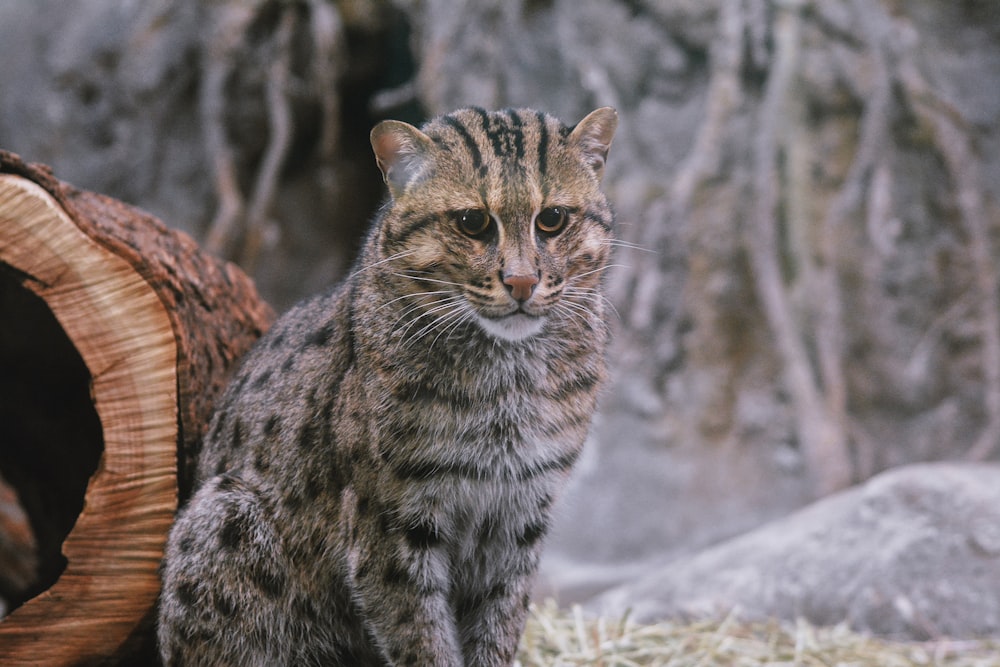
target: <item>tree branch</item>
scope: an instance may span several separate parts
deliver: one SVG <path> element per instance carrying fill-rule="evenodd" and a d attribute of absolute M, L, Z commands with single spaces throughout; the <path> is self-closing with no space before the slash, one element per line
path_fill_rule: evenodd
<path fill-rule="evenodd" d="M 898 69 L 903 88 L 915 111 L 933 130 L 936 144 L 950 174 L 961 219 L 969 234 L 969 247 L 979 299 L 979 305 L 985 390 L 983 400 L 988 422 L 966 455 L 971 460 L 984 460 L 996 451 L 1000 441 L 1000 292 L 998 288 L 998 274 L 992 258 L 992 245 L 982 193 L 980 162 L 960 115 L 936 94 L 911 59 L 903 58 Z"/>
<path fill-rule="evenodd" d="M 235 159 L 226 134 L 226 99 L 225 88 L 227 80 L 236 64 L 242 39 L 256 12 L 250 7 L 241 5 L 234 8 L 227 6 L 215 9 L 210 16 L 212 27 L 205 42 L 202 57 L 203 77 L 199 93 L 199 108 L 202 130 L 219 200 L 219 207 L 207 231 L 205 245 L 210 252 L 223 257 L 227 256 L 230 243 L 242 224 L 245 203 L 239 186 Z"/>
<path fill-rule="evenodd" d="M 342 72 L 341 64 L 344 60 L 344 26 L 337 8 L 325 0 L 309 0 L 311 34 L 313 45 L 312 76 L 316 86 L 322 112 L 321 131 L 319 142 L 319 179 L 323 197 L 330 198 L 335 189 L 334 159 L 338 150 L 341 127 L 341 107 L 336 83 Z M 329 207 L 335 202 L 327 201 Z"/>
<path fill-rule="evenodd" d="M 646 224 L 642 230 L 638 245 L 648 248 L 660 247 L 663 230 L 671 227 L 670 221 L 685 221 L 690 213 L 692 200 L 700 185 L 720 171 L 725 129 L 743 100 L 739 76 L 743 61 L 743 39 L 744 25 L 740 4 L 731 1 L 721 7 L 718 22 L 719 33 L 711 48 L 711 71 L 703 121 L 699 125 L 692 147 L 678 168 L 670 189 L 661 224 Z M 629 325 L 636 330 L 648 330 L 653 324 L 655 304 L 662 299 L 661 286 L 664 273 L 660 266 L 639 267 L 633 272 L 634 284 L 630 290 L 632 303 L 628 311 Z M 639 259 L 640 263 L 657 263 L 662 260 L 656 256 Z"/>
<path fill-rule="evenodd" d="M 864 200 L 865 184 L 872 176 L 876 163 L 883 149 L 891 102 L 892 83 L 884 50 L 885 31 L 880 23 L 866 23 L 866 41 L 872 57 L 874 88 L 862 116 L 856 154 L 847 172 L 843 184 L 828 207 L 820 226 L 819 251 L 816 286 L 818 297 L 814 300 L 817 316 L 813 327 L 822 389 L 830 416 L 846 433 L 848 389 L 844 371 L 845 339 L 843 317 L 843 300 L 839 277 L 839 251 L 843 226 L 851 211 L 859 210 Z M 853 4 L 859 16 L 865 11 L 864 0 L 855 0 Z M 861 476 L 870 475 L 874 470 L 865 470 Z M 847 448 L 846 437 L 842 447 Z"/>
<path fill-rule="evenodd" d="M 273 54 L 266 81 L 266 101 L 269 118 L 269 142 L 257 174 L 250 204 L 247 213 L 247 231 L 240 261 L 245 270 L 252 271 L 262 247 L 264 230 L 277 187 L 280 173 L 291 145 L 293 133 L 293 120 L 289 95 L 291 71 L 291 49 L 296 19 L 295 7 L 288 7 L 283 13 L 272 44 Z"/>
<path fill-rule="evenodd" d="M 819 494 L 823 495 L 848 485 L 853 478 L 843 425 L 832 416 L 814 377 L 806 348 L 798 332 L 776 254 L 779 243 L 775 221 L 778 201 L 777 156 L 779 145 L 778 130 L 785 116 L 784 107 L 794 73 L 800 37 L 801 18 L 797 7 L 779 8 L 774 27 L 775 53 L 760 112 L 758 136 L 753 148 L 755 175 L 753 184 L 754 200 L 745 237 L 757 292 L 775 339 L 775 346 L 782 360 L 785 375 L 795 408 L 798 435 L 809 472 L 813 477 Z"/>

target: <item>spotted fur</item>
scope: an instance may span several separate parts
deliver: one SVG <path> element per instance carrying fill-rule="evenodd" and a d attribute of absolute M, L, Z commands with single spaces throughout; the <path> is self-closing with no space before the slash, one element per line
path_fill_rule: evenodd
<path fill-rule="evenodd" d="M 199 464 L 199 489 L 177 519 L 166 550 L 158 634 L 166 665 L 510 665 L 514 657 L 552 504 L 579 456 L 605 372 L 604 354 L 608 333 L 602 284 L 611 244 L 612 212 L 598 185 L 616 124 L 615 112 L 604 107 L 569 129 L 550 116 L 530 110 L 461 110 L 434 120 L 421 129 L 387 120 L 372 131 L 372 143 L 391 194 L 367 238 L 354 273 L 332 292 L 304 301 L 284 315 L 248 355 L 217 408 Z"/>

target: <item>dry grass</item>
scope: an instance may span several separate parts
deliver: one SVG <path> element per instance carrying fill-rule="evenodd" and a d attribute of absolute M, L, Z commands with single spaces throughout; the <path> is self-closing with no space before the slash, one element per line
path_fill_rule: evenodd
<path fill-rule="evenodd" d="M 973 641 L 893 642 L 857 634 L 842 626 L 831 628 L 815 628 L 804 622 L 791 626 L 776 623 L 748 624 L 729 618 L 719 622 L 700 622 L 689 624 L 664 623 L 644 626 L 628 619 L 586 618 L 578 606 L 569 611 L 559 610 L 552 601 L 540 606 L 533 606 L 518 657 L 520 667 L 542 667 L 590 665 L 612 667 L 658 666 L 691 667 L 1000 667 L 1000 641 Z"/>

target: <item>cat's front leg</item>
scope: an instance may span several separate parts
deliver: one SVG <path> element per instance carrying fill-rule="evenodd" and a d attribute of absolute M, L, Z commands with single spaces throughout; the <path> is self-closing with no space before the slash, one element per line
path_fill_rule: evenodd
<path fill-rule="evenodd" d="M 495 592 L 487 594 L 491 597 L 478 608 L 467 609 L 465 617 L 459 617 L 465 660 L 465 664 L 486 667 L 506 667 L 513 663 L 527 614 L 529 599 L 526 591 L 522 593 L 519 588 L 513 595 L 506 591 L 499 595 Z"/>
<path fill-rule="evenodd" d="M 398 666 L 431 667 L 461 667 L 466 664 L 463 658 L 453 612 L 448 600 L 448 569 L 442 555 L 430 546 L 401 545 L 396 549 L 385 549 L 385 541 L 393 539 L 388 535 L 382 535 L 375 550 L 356 545 L 351 558 L 351 582 L 368 629 L 389 664 Z"/>
<path fill-rule="evenodd" d="M 466 664 L 487 667 L 510 666 L 513 662 L 527 616 L 534 571 L 537 565 L 538 553 L 524 549 L 511 554 L 507 563 L 510 567 L 509 571 L 491 586 L 474 594 L 467 595 L 459 601 L 456 613 Z"/>

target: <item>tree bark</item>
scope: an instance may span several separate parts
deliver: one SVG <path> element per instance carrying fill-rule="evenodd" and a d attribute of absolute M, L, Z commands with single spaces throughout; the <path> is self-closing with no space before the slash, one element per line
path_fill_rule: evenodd
<path fill-rule="evenodd" d="M 272 312 L 240 269 L 201 253 L 191 238 L 168 229 L 154 218 L 107 197 L 76 189 L 55 179 L 44 167 L 24 163 L 15 155 L 0 151 L 0 277 L 5 337 L 0 337 L 0 357 L 7 396 L 17 409 L 2 426 L 9 431 L 0 438 L 0 464 L 18 471 L 8 478 L 25 505 L 36 534 L 46 534 L 46 523 L 53 518 L 71 528 L 59 551 L 58 536 L 44 539 L 57 552 L 39 554 L 44 587 L 0 623 L 0 662 L 4 664 L 136 664 L 148 658 L 150 621 L 159 587 L 157 571 L 167 532 L 179 503 L 190 493 L 191 471 L 213 403 L 233 365 L 271 322 Z M 86 491 L 79 517 L 67 516 L 62 504 L 74 502 L 51 481 L 65 478 Z M 60 395 L 43 384 L 45 374 L 57 380 L 50 387 L 63 386 L 62 376 L 79 380 Z M 35 329 L 38 335 L 18 336 L 19 323 Z M 62 350 L 56 340 L 65 337 L 73 350 Z M 83 365 L 69 372 L 76 355 Z M 55 357 L 68 359 L 65 366 L 52 361 Z M 63 555 L 66 569 L 57 571 Z"/>

